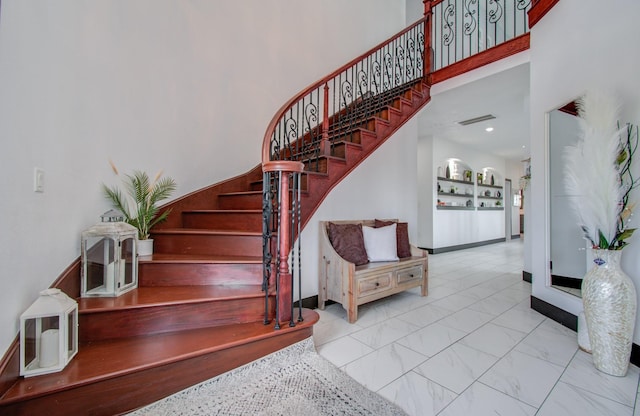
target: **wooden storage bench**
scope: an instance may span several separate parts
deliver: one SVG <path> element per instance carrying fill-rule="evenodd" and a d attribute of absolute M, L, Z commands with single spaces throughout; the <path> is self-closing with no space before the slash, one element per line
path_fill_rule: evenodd
<path fill-rule="evenodd" d="M 318 300 L 319 308 L 323 310 L 327 299 L 340 303 L 347 312 L 349 322 L 354 323 L 357 319 L 358 306 L 394 294 L 416 287 L 421 287 L 421 295 L 425 297 L 428 293 L 428 252 L 411 245 L 411 257 L 401 258 L 397 261 L 383 262 L 372 262 L 357 266 L 341 257 L 335 250 L 331 243 L 328 228 L 330 222 L 336 224 L 358 224 L 373 227 L 376 220 L 355 220 L 351 221 L 320 221 L 319 291 Z"/>

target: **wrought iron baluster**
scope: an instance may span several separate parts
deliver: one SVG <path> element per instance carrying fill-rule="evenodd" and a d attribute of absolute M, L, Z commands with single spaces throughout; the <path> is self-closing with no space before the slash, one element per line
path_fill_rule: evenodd
<path fill-rule="evenodd" d="M 302 307 L 302 291 L 301 258 L 302 247 L 301 242 L 301 173 L 295 173 L 294 188 L 296 192 L 293 199 L 296 210 L 295 216 L 297 228 L 296 227 L 298 255 L 298 287 L 299 291 L 298 298 L 298 306 L 299 311 L 298 322 L 303 322 Z"/>
<path fill-rule="evenodd" d="M 272 230 L 271 226 L 273 211 L 273 202 L 271 173 L 265 172 L 263 175 L 263 199 L 262 203 L 263 215 L 262 221 L 263 247 L 263 276 L 262 289 L 265 295 L 265 303 L 264 318 L 263 322 L 265 325 L 270 323 L 269 314 L 269 284 L 272 278 L 271 274 L 272 268 L 272 259 L 271 246 Z"/>
<path fill-rule="evenodd" d="M 275 174 L 277 186 L 276 187 L 276 198 L 274 203 L 276 220 L 276 248 L 275 259 L 276 257 L 275 268 L 275 324 L 274 328 L 277 330 L 281 328 L 280 325 L 281 312 L 280 307 L 280 274 L 281 276 L 280 267 L 281 264 L 280 241 L 282 237 L 279 231 L 280 229 L 282 210 L 287 208 L 280 205 L 282 189 L 280 185 L 282 183 L 281 178 L 284 173 L 279 171 Z"/>
<path fill-rule="evenodd" d="M 527 13 L 531 6 L 531 0 L 444 0 L 431 8 L 433 22 L 431 30 L 434 60 L 434 70 L 438 70 L 528 32 Z"/>

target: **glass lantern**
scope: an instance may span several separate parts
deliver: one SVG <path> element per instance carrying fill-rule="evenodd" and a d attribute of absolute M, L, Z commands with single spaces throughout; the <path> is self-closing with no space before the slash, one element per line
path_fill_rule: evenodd
<path fill-rule="evenodd" d="M 101 216 L 101 222 L 82 232 L 81 247 L 81 258 L 82 262 L 81 273 L 81 297 L 116 297 L 137 287 L 138 281 L 137 249 L 136 245 L 137 233 L 136 228 L 124 222 L 122 214 L 118 211 L 112 210 Z"/>
<path fill-rule="evenodd" d="M 69 297 L 59 289 L 48 289 L 41 292 L 39 298 L 20 316 L 20 375 L 27 377 L 61 371 L 76 354 L 78 350 L 78 309 L 77 302 Z"/>

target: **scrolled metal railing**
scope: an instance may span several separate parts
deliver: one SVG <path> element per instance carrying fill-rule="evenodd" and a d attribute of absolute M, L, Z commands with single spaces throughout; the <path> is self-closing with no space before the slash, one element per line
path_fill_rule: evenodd
<path fill-rule="evenodd" d="M 531 8 L 531 0 L 443 0 L 433 2 L 432 9 L 433 22 L 431 35 L 433 51 L 433 71 L 438 70 L 529 32 L 528 17 L 527 11 Z"/>
<path fill-rule="evenodd" d="M 391 101 L 395 92 L 421 80 L 425 73 L 424 63 L 425 24 L 428 19 L 425 17 L 395 36 L 308 87 L 285 104 L 271 121 L 264 138 L 262 161 L 279 160 L 308 160 L 330 151 L 330 147 L 324 148 L 318 145 L 324 140 L 342 139 L 341 134 L 363 122 L 366 117 L 377 112 Z"/>
<path fill-rule="evenodd" d="M 425 47 L 429 33 L 429 15 L 425 12 L 425 17 L 391 38 L 306 88 L 282 106 L 267 127 L 262 147 L 263 177 L 263 286 L 265 293 L 265 324 L 270 322 L 270 296 L 275 295 L 275 327 L 280 328 L 281 323 L 295 324 L 293 301 L 294 281 L 297 277 L 299 307 L 301 303 L 300 246 L 299 236 L 301 229 L 300 181 L 303 170 L 316 171 L 320 169 L 321 156 L 332 155 L 332 144 L 336 141 L 354 141 L 353 131 L 364 124 L 369 117 L 376 114 L 414 84 L 421 82 L 429 70 L 430 55 Z M 425 1 L 425 10 L 430 10 L 430 2 Z M 302 313 L 299 309 L 298 320 L 302 320 Z"/>

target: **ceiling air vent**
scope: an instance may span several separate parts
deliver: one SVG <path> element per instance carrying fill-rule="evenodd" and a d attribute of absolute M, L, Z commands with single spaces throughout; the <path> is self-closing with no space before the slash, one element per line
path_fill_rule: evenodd
<path fill-rule="evenodd" d="M 496 117 L 490 114 L 489 114 L 481 116 L 457 122 L 461 125 L 468 125 L 488 120 L 495 119 Z"/>

